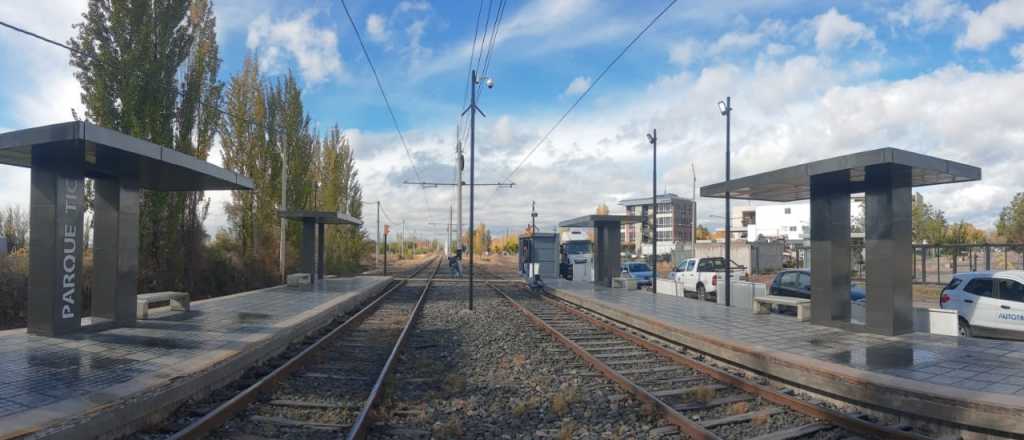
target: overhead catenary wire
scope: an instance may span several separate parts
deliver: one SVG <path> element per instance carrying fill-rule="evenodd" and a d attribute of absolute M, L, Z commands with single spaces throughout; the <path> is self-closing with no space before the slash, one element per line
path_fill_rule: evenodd
<path fill-rule="evenodd" d="M 355 22 L 346 4 L 345 0 L 340 0 L 347 17 L 356 36 L 363 53 L 372 72 L 381 95 L 385 103 L 388 112 L 407 156 L 418 178 L 422 178 L 396 117 L 390 102 L 374 65 Z"/>
<path fill-rule="evenodd" d="M 605 75 L 630 49 L 666 12 L 676 4 L 678 0 L 671 0 L 664 8 L 643 27 L 640 31 L 611 61 L 595 78 L 586 89 L 561 116 L 556 122 L 524 157 L 504 180 L 509 181 L 517 173 L 532 155 L 550 136 L 577 106 L 601 80 Z"/>

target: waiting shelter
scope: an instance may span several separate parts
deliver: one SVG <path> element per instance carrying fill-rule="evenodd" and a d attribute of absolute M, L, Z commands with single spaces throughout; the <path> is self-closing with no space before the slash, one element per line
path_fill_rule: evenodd
<path fill-rule="evenodd" d="M 619 276 L 621 269 L 621 225 L 640 222 L 640 217 L 625 215 L 588 215 L 560 222 L 559 227 L 569 228 L 576 227 L 594 228 L 593 264 L 594 268 L 594 283 L 602 286 L 611 287 L 612 278 Z"/>
<path fill-rule="evenodd" d="M 518 236 L 518 271 L 527 278 L 532 279 L 534 275 L 540 275 L 542 279 L 556 279 L 559 275 L 560 254 L 559 249 L 559 235 L 555 233 L 529 232 Z"/>
<path fill-rule="evenodd" d="M 136 318 L 136 305 L 139 241 L 139 190 L 164 191 L 248 190 L 254 189 L 250 179 L 191 156 L 116 131 L 80 121 L 74 121 L 9 132 L 0 134 L 0 164 L 31 168 L 29 291 L 27 301 L 28 332 L 36 334 L 61 335 L 80 331 L 82 315 L 81 274 L 83 242 L 83 215 L 85 208 L 84 178 L 93 178 L 95 187 L 93 252 L 95 279 L 92 298 L 92 315 L 95 320 L 110 320 L 116 326 L 134 325 Z"/>
<path fill-rule="evenodd" d="M 325 225 L 332 224 L 361 226 L 363 221 L 347 214 L 331 211 L 320 211 L 291 210 L 287 211 L 278 211 L 281 218 L 302 222 L 302 232 L 300 248 L 300 270 L 310 275 L 310 284 L 315 284 L 316 280 L 323 279 L 325 274 L 325 258 L 324 235 Z"/>
<path fill-rule="evenodd" d="M 701 196 L 706 197 L 742 199 L 787 202 L 810 199 L 811 251 L 814 263 L 811 269 L 811 322 L 887 335 L 913 332 L 912 277 L 912 224 L 911 211 L 913 187 L 981 180 L 981 168 L 894 148 L 882 148 L 793 166 L 702 187 Z M 850 218 L 850 194 L 865 193 L 866 294 L 864 327 L 850 324 L 851 223 Z"/>

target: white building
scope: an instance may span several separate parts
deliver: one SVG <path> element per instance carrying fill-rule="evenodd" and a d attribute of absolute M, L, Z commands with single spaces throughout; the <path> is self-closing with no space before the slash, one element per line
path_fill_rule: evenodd
<path fill-rule="evenodd" d="M 810 239 L 810 209 L 809 202 L 799 203 L 765 205 L 753 207 L 738 207 L 733 210 L 731 226 L 734 231 L 734 239 L 745 238 L 749 241 L 755 241 L 759 238 L 776 239 L 785 239 L 789 241 L 801 241 Z M 851 197 L 851 224 L 855 227 L 863 216 L 863 197 Z"/>

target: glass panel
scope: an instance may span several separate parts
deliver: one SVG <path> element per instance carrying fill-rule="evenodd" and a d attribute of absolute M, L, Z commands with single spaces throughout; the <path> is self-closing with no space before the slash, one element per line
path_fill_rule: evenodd
<path fill-rule="evenodd" d="M 1000 299 L 1019 302 L 1024 302 L 1024 285 L 1018 282 L 1010 280 L 999 280 L 999 293 Z"/>
<path fill-rule="evenodd" d="M 965 286 L 964 291 L 980 296 L 993 297 L 993 280 L 989 278 L 974 278 Z"/>

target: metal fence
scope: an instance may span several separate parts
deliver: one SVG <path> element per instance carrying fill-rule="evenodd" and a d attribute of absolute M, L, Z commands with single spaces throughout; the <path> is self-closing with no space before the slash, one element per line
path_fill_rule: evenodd
<path fill-rule="evenodd" d="M 947 284 L 954 274 L 963 272 L 984 271 L 1015 270 L 1024 270 L 1024 244 L 984 244 L 982 245 L 915 245 L 913 253 L 914 262 L 913 277 L 914 283 L 923 284 Z"/>

